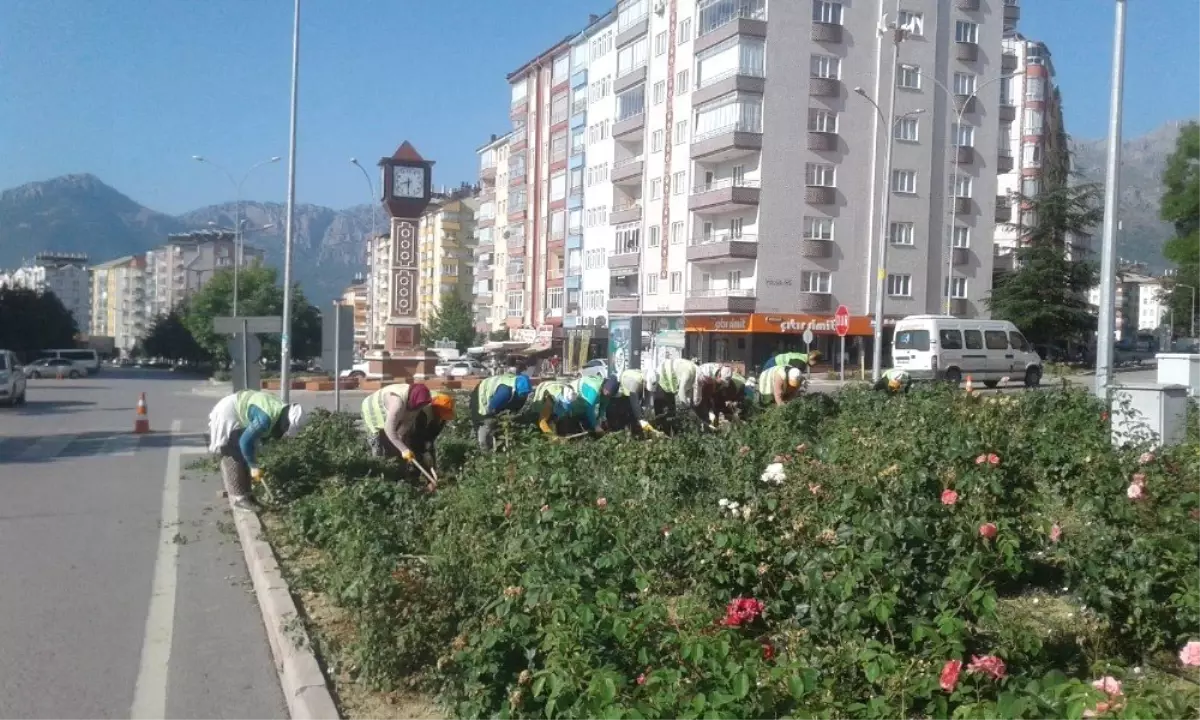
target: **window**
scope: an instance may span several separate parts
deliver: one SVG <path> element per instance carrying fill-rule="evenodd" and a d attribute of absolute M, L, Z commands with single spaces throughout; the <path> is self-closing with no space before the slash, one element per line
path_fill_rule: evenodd
<path fill-rule="evenodd" d="M 688 119 L 678 121 L 675 125 L 673 139 L 675 145 L 680 145 L 688 143 Z"/>
<path fill-rule="evenodd" d="M 840 58 L 833 56 L 821 55 L 813 54 L 810 59 L 810 77 L 814 78 L 835 79 L 840 79 Z"/>
<path fill-rule="evenodd" d="M 619 226 L 616 230 L 615 235 L 615 239 L 614 254 L 627 254 L 640 252 L 640 225 L 636 223 L 632 223 Z"/>
<path fill-rule="evenodd" d="M 674 95 L 677 97 L 686 94 L 690 89 L 689 85 L 690 73 L 689 69 L 683 69 L 676 74 L 674 90 Z"/>
<path fill-rule="evenodd" d="M 920 89 L 921 85 L 921 78 L 919 66 L 905 64 L 901 64 L 898 69 L 896 82 L 898 87 L 909 89 Z"/>
<path fill-rule="evenodd" d="M 616 121 L 620 122 L 635 116 L 643 114 L 645 107 L 645 88 L 643 84 L 617 95 L 616 112 Z"/>
<path fill-rule="evenodd" d="M 957 181 L 954 185 L 954 197 L 959 198 L 972 198 L 972 178 L 968 177 L 958 177 Z"/>
<path fill-rule="evenodd" d="M 660 104 L 665 101 L 666 95 L 666 85 L 665 81 L 657 81 L 653 87 L 653 102 L 655 105 Z"/>
<path fill-rule="evenodd" d="M 970 228 L 965 226 L 955 226 L 952 232 L 952 245 L 956 248 L 968 248 L 970 245 Z"/>
<path fill-rule="evenodd" d="M 578 234 L 581 230 L 583 226 L 583 212 L 582 208 L 577 208 L 570 211 L 568 218 L 568 231 L 573 234 Z"/>
<path fill-rule="evenodd" d="M 964 343 L 967 350 L 978 350 L 983 349 L 983 343 L 982 332 L 978 330 L 964 330 Z"/>
<path fill-rule="evenodd" d="M 948 278 L 948 287 L 951 299 L 965 299 L 967 296 L 967 278 Z"/>
<path fill-rule="evenodd" d="M 1038 135 L 1042 134 L 1043 114 L 1042 110 L 1026 109 L 1024 121 L 1025 128 L 1024 135 Z"/>
<path fill-rule="evenodd" d="M 645 65 L 647 61 L 647 51 L 648 47 L 647 38 L 644 37 L 620 49 L 617 56 L 617 69 L 616 76 L 620 77 Z"/>
<path fill-rule="evenodd" d="M 894 348 L 900 350 L 907 350 L 928 351 L 930 347 L 930 336 L 928 330 L 903 330 L 895 332 L 894 343 Z"/>
<path fill-rule="evenodd" d="M 962 343 L 962 336 L 960 330 L 941 329 L 939 332 L 939 343 L 943 350 L 961 350 L 963 346 Z"/>
<path fill-rule="evenodd" d="M 670 273 L 669 277 L 670 287 L 670 292 L 673 294 L 678 294 L 683 292 L 683 279 L 682 272 L 678 271 Z"/>
<path fill-rule="evenodd" d="M 824 271 L 804 271 L 801 273 L 800 292 L 827 294 L 831 292 L 831 273 Z"/>
<path fill-rule="evenodd" d="M 836 170 L 834 164 L 814 163 L 806 163 L 806 186 L 831 187 L 836 187 Z"/>
<path fill-rule="evenodd" d="M 566 176 L 565 172 L 558 172 L 550 178 L 550 201 L 556 201 L 566 198 Z"/>
<path fill-rule="evenodd" d="M 562 311 L 564 302 L 564 288 L 559 287 L 547 289 L 547 306 L 550 311 Z"/>
<path fill-rule="evenodd" d="M 917 142 L 919 133 L 919 120 L 915 117 L 899 117 L 895 119 L 894 127 L 895 139 L 907 142 Z"/>
<path fill-rule="evenodd" d="M 745 182 L 745 167 L 743 164 L 733 165 L 731 170 L 732 184 L 735 186 L 744 186 Z"/>
<path fill-rule="evenodd" d="M 956 146 L 961 147 L 974 147 L 974 127 L 966 124 L 956 123 L 954 126 L 954 138 Z"/>
<path fill-rule="evenodd" d="M 663 150 L 664 131 L 660 129 L 658 130 L 654 130 L 651 135 L 651 152 L 659 152 Z"/>
<path fill-rule="evenodd" d="M 649 8 L 650 0 L 624 0 L 618 4 L 617 13 L 617 29 L 618 33 L 622 32 L 639 23 L 646 19 Z"/>
<path fill-rule="evenodd" d="M 655 178 L 651 180 L 650 187 L 650 199 L 655 200 L 660 199 L 662 195 L 662 178 Z"/>
<path fill-rule="evenodd" d="M 1010 331 L 1008 335 L 1011 347 L 1017 350 L 1028 351 L 1032 349 L 1027 341 L 1022 334 L 1016 331 Z M 1152 309 L 1150 314 L 1153 314 Z"/>
<path fill-rule="evenodd" d="M 842 25 L 842 17 L 843 7 L 840 2 L 833 2 L 829 0 L 813 0 L 813 9 L 812 22 L 837 25 Z"/>
<path fill-rule="evenodd" d="M 1041 76 L 1036 78 L 1027 78 L 1025 88 L 1025 95 L 1027 100 L 1040 101 L 1044 101 L 1045 81 Z"/>
<path fill-rule="evenodd" d="M 648 229 L 647 247 L 654 248 L 659 247 L 659 243 L 660 229 L 658 225 L 651 225 Z"/>
<path fill-rule="evenodd" d="M 672 187 L 674 195 L 680 195 L 684 193 L 686 189 L 686 171 L 678 171 L 673 174 L 672 179 Z"/>
<path fill-rule="evenodd" d="M 913 222 L 891 222 L 889 230 L 889 239 L 891 244 L 896 245 L 900 245 L 913 246 L 915 237 L 914 226 Z"/>
<path fill-rule="evenodd" d="M 1030 142 L 1032 143 L 1025 143 L 1022 148 L 1023 154 L 1022 162 L 1025 167 L 1030 168 L 1036 168 L 1041 166 L 1042 160 L 1042 147 L 1040 143 Z"/>
<path fill-rule="evenodd" d="M 671 224 L 671 244 L 674 245 L 682 244 L 684 240 L 684 222 L 680 221 L 676 221 Z"/>
<path fill-rule="evenodd" d="M 521 317 L 523 314 L 523 293 L 519 291 L 511 291 L 506 294 L 506 300 L 508 315 L 510 317 Z"/>
<path fill-rule="evenodd" d="M 1036 177 L 1028 177 L 1022 179 L 1021 194 L 1029 198 L 1036 197 L 1040 192 L 1040 179 Z"/>
<path fill-rule="evenodd" d="M 912 194 L 916 194 L 916 171 L 912 170 L 897 169 L 893 169 L 891 177 L 891 188 L 894 193 Z"/>
<path fill-rule="evenodd" d="M 586 145 L 586 131 L 582 128 L 573 132 L 571 136 L 570 149 L 571 156 L 577 155 L 584 152 Z"/>
<path fill-rule="evenodd" d="M 730 219 L 730 237 L 734 239 L 743 237 L 743 218 L 738 217 Z"/>
<path fill-rule="evenodd" d="M 666 52 L 668 44 L 668 35 L 666 31 L 661 31 L 654 37 L 654 53 L 656 57 L 662 55 Z"/>
<path fill-rule="evenodd" d="M 830 218 L 806 216 L 803 221 L 803 235 L 804 239 L 827 240 L 833 240 L 833 234 L 834 220 Z"/>
<path fill-rule="evenodd" d="M 816 108 L 810 108 L 808 112 L 808 130 L 812 132 L 837 133 L 837 113 L 828 110 Z"/>
<path fill-rule="evenodd" d="M 758 133 L 762 132 L 762 96 L 736 94 L 698 107 L 695 112 L 696 122 L 696 138 L 707 137 L 722 132 L 735 131 Z"/>
<path fill-rule="evenodd" d="M 889 274 L 886 281 L 887 289 L 887 295 L 895 297 L 911 297 L 912 294 L 911 289 L 911 275 L 907 274 Z"/>
<path fill-rule="evenodd" d="M 697 87 L 705 87 L 719 80 L 735 75 L 758 77 L 765 77 L 765 41 L 761 39 L 738 37 L 732 37 L 698 53 L 696 57 Z"/>
<path fill-rule="evenodd" d="M 975 94 L 977 87 L 977 76 L 969 73 L 955 73 L 953 77 L 953 89 L 955 94 L 959 96 L 970 96 Z"/>
<path fill-rule="evenodd" d="M 658 288 L 658 273 L 646 273 L 643 286 L 646 294 L 651 295 L 657 294 Z"/>
<path fill-rule="evenodd" d="M 984 338 L 986 347 L 990 350 L 1005 350 L 1009 349 L 1007 334 L 1003 331 L 995 330 L 984 330 Z"/>
<path fill-rule="evenodd" d="M 898 21 L 898 25 L 908 31 L 911 36 L 923 36 L 923 14 L 918 12 L 904 11 L 899 11 Z"/>
<path fill-rule="evenodd" d="M 613 46 L 613 31 L 610 30 L 592 39 L 590 44 L 591 58 L 594 61 L 611 51 Z"/>
<path fill-rule="evenodd" d="M 955 33 L 955 41 L 961 43 L 977 43 L 979 26 L 975 23 L 967 21 L 960 20 L 956 22 Z"/>
<path fill-rule="evenodd" d="M 692 19 L 688 17 L 678 22 L 677 43 L 681 45 L 687 42 L 691 39 L 692 23 Z"/>
<path fill-rule="evenodd" d="M 568 79 L 570 66 L 570 54 L 564 54 L 554 59 L 552 70 L 552 82 L 555 86 Z"/>

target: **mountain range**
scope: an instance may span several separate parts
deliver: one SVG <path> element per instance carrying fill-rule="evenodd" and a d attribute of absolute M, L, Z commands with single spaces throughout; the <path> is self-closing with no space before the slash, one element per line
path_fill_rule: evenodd
<path fill-rule="evenodd" d="M 85 252 L 92 263 L 143 252 L 164 242 L 167 234 L 211 227 L 233 227 L 235 203 L 212 205 L 174 216 L 148 209 L 90 174 L 73 174 L 24 185 L 0 193 L 0 268 L 11 268 L 41 251 Z M 388 225 L 383 208 L 360 205 L 340 210 L 317 205 L 299 204 L 295 212 L 294 277 L 311 301 L 322 304 L 338 296 L 355 275 L 365 269 L 364 240 L 372 230 L 372 211 L 376 216 L 377 229 L 382 232 Z M 1162 171 L 1182 124 L 1174 121 L 1148 134 L 1123 142 L 1121 202 L 1123 230 L 1117 242 L 1120 258 L 1144 262 L 1152 268 L 1164 268 L 1161 247 L 1172 229 L 1158 218 Z M 270 264 L 282 266 L 285 206 L 281 203 L 241 202 L 241 213 L 252 229 L 272 225 L 268 230 L 247 233 L 246 244 L 263 248 Z M 1083 181 L 1103 182 L 1106 143 L 1102 140 L 1071 142 L 1076 168 Z"/>

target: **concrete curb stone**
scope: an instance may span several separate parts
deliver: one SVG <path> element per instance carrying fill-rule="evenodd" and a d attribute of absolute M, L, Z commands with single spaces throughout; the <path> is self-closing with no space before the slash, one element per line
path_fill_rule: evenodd
<path fill-rule="evenodd" d="M 261 613 L 282 689 L 292 720 L 336 720 L 340 717 L 324 675 L 312 650 L 312 643 L 303 625 L 287 584 L 283 577 L 273 550 L 262 537 L 262 526 L 257 514 L 236 509 L 231 506 L 238 534 Z"/>

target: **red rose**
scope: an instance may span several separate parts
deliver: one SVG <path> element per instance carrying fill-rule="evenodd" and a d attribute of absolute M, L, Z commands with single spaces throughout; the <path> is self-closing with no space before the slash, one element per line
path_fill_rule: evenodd
<path fill-rule="evenodd" d="M 961 660 L 955 659 L 946 662 L 940 674 L 940 688 L 947 692 L 952 692 L 956 686 L 962 666 Z"/>
<path fill-rule="evenodd" d="M 773 646 L 769 643 L 764 643 L 762 646 L 762 655 L 764 660 L 769 661 L 775 658 L 775 650 Z"/>
<path fill-rule="evenodd" d="M 979 526 L 979 534 L 983 537 L 989 539 L 995 538 L 998 533 L 997 526 L 993 523 L 988 522 Z"/>
<path fill-rule="evenodd" d="M 958 493 L 951 489 L 945 489 L 941 495 L 941 502 L 943 505 L 952 506 L 956 504 L 958 497 Z"/>

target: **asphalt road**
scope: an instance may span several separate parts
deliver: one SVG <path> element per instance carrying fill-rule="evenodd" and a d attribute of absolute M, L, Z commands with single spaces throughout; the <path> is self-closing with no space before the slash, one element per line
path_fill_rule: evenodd
<path fill-rule="evenodd" d="M 88 379 L 29 381 L 27 407 L 0 409 L 0 629 L 0 717 L 107 718 L 264 718 L 288 716 L 260 616 L 216 473 L 194 467 L 203 454 L 207 414 L 214 401 L 190 392 L 197 382 L 160 371 L 106 370 Z M 137 398 L 145 391 L 153 433 L 132 435 Z"/>

